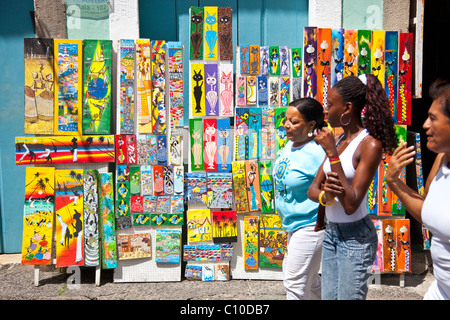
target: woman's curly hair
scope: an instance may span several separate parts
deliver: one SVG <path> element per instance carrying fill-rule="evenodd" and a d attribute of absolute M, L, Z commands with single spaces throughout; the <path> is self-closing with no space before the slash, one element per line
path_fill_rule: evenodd
<path fill-rule="evenodd" d="M 372 74 L 366 74 L 367 83 L 365 85 L 357 76 L 349 76 L 345 77 L 336 83 L 333 88 L 337 90 L 344 102 L 350 102 L 357 107 L 362 117 L 362 121 L 364 126 L 373 137 L 381 142 L 384 154 L 392 154 L 398 144 L 398 140 L 394 126 L 393 116 L 390 110 L 389 101 L 385 91 L 377 77 Z"/>

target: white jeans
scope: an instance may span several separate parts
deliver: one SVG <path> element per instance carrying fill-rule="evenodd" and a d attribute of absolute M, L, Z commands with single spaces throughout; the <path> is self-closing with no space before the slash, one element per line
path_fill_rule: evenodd
<path fill-rule="evenodd" d="M 319 271 L 321 263 L 322 245 L 325 230 L 315 232 L 313 226 L 299 229 L 293 232 L 288 232 L 287 245 L 287 252 L 284 258 L 283 263 L 284 286 L 288 300 L 321 300 L 321 285 Z"/>

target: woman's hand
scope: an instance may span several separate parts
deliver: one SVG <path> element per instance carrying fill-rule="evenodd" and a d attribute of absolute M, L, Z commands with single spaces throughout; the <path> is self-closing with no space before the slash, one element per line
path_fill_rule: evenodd
<path fill-rule="evenodd" d="M 405 142 L 400 145 L 400 146 L 396 148 L 389 161 L 387 170 L 385 176 L 387 183 L 391 183 L 395 181 L 399 178 L 400 173 L 403 168 L 408 165 L 414 161 L 414 157 L 416 152 L 414 150 L 414 146 L 406 147 L 407 143 Z"/>
<path fill-rule="evenodd" d="M 323 127 L 322 129 L 318 131 L 316 136 L 314 140 L 315 140 L 315 142 L 321 145 L 325 152 L 328 157 L 334 157 L 338 156 L 338 153 L 335 144 L 335 138 L 331 130 L 327 127 Z"/>
<path fill-rule="evenodd" d="M 325 192 L 325 197 L 327 202 L 331 201 L 334 198 L 343 194 L 344 192 L 344 187 L 343 187 L 339 178 L 338 173 L 334 172 L 329 172 L 325 181 L 323 185 L 323 189 Z"/>

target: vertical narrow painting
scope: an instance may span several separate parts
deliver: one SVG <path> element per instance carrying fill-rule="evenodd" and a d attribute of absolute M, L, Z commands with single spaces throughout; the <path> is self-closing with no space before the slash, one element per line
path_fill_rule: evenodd
<path fill-rule="evenodd" d="M 283 107 L 287 107 L 291 101 L 290 94 L 290 88 L 291 82 L 289 77 L 280 77 L 279 80 L 280 88 L 279 93 L 280 91 L 280 106 Z"/>
<path fill-rule="evenodd" d="M 384 89 L 385 83 L 385 66 L 384 62 L 385 48 L 385 30 L 372 30 L 372 54 L 371 61 L 372 71 L 371 73 L 377 77 L 380 81 Z"/>
<path fill-rule="evenodd" d="M 250 73 L 250 66 L 249 45 L 243 44 L 242 43 L 239 47 L 239 55 L 240 53 L 239 59 L 240 57 L 239 63 L 240 69 L 240 73 L 245 75 Z"/>
<path fill-rule="evenodd" d="M 383 261 L 384 265 L 383 268 L 384 272 L 396 272 L 397 268 L 397 247 L 396 240 L 397 242 L 395 219 L 383 219 L 382 222 L 383 244 Z"/>
<path fill-rule="evenodd" d="M 254 160 L 245 160 L 247 190 L 249 209 L 250 212 L 259 211 L 261 210 L 261 196 L 260 192 L 259 173 L 259 169 L 258 162 L 255 158 Z"/>
<path fill-rule="evenodd" d="M 272 162 L 269 160 L 258 161 L 258 166 L 260 183 L 261 205 L 261 209 L 262 213 L 274 213 L 275 211 L 274 190 L 273 186 L 272 169 Z"/>
<path fill-rule="evenodd" d="M 331 80 L 330 87 L 334 86 L 337 82 L 343 78 L 344 70 L 344 34 L 345 30 L 341 28 L 337 29 L 332 29 L 332 39 L 331 46 L 332 50 L 331 69 Z"/>
<path fill-rule="evenodd" d="M 59 135 L 64 135 L 81 134 L 82 128 L 82 94 L 83 90 L 82 71 L 83 60 L 82 41 L 78 40 L 54 39 L 54 52 L 55 84 L 54 119 L 54 134 Z"/>
<path fill-rule="evenodd" d="M 247 102 L 247 96 L 246 98 L 247 92 L 247 87 L 246 89 L 247 84 L 246 77 L 244 76 L 237 76 L 236 79 L 236 106 L 246 106 Z"/>
<path fill-rule="evenodd" d="M 204 7 L 196 7 L 194 6 L 190 8 L 189 12 L 190 16 L 190 60 L 203 60 L 203 46 L 204 14 Z"/>
<path fill-rule="evenodd" d="M 364 74 L 371 73 L 371 30 L 358 30 L 358 75 Z"/>
<path fill-rule="evenodd" d="M 84 222 L 84 240 L 85 262 L 85 266 L 97 266 L 100 262 L 100 245 L 99 241 L 100 237 L 99 228 L 99 191 L 98 170 L 84 170 L 83 175 L 83 200 L 84 210 L 83 214 Z"/>
<path fill-rule="evenodd" d="M 376 256 L 372 266 L 372 271 L 383 271 L 384 266 L 383 259 L 383 237 L 382 224 L 382 220 L 378 219 L 372 219 L 372 221 L 376 230 L 378 241 L 376 252 Z"/>
<path fill-rule="evenodd" d="M 244 219 L 244 270 L 253 270 L 258 269 L 258 261 L 259 255 L 258 251 L 259 233 L 259 216 L 245 216 Z"/>
<path fill-rule="evenodd" d="M 392 193 L 389 187 L 386 182 L 386 176 L 385 176 L 389 161 L 390 156 L 385 157 L 380 163 L 378 171 L 378 211 L 378 215 L 383 216 L 388 216 L 392 213 L 391 209 L 392 201 Z"/>
<path fill-rule="evenodd" d="M 358 71 L 358 34 L 357 30 L 353 29 L 345 29 L 344 38 L 344 77 L 352 75 L 357 77 Z"/>
<path fill-rule="evenodd" d="M 203 119 L 203 135 L 204 149 L 203 153 L 204 157 L 205 171 L 217 171 L 217 160 L 218 156 L 217 151 L 217 119 L 213 118 Z"/>
<path fill-rule="evenodd" d="M 55 199 L 56 203 L 55 207 L 56 225 L 56 267 L 73 266 L 84 266 L 84 241 L 83 196 L 83 170 L 55 170 Z"/>
<path fill-rule="evenodd" d="M 169 124 L 171 135 L 181 135 L 184 124 L 184 63 L 183 56 L 184 48 L 181 42 L 167 42 L 168 61 L 169 83 L 169 108 L 170 120 Z"/>
<path fill-rule="evenodd" d="M 83 107 L 82 130 L 83 134 L 111 134 L 111 108 L 112 86 L 112 40 L 83 40 L 83 58 L 84 62 L 83 69 Z"/>
<path fill-rule="evenodd" d="M 280 75 L 280 61 L 279 46 L 269 46 L 269 59 L 270 63 L 269 74 L 273 76 Z"/>
<path fill-rule="evenodd" d="M 54 173 L 55 169 L 52 167 L 26 167 L 25 184 L 25 196 L 23 220 L 23 225 L 22 250 L 21 261 L 22 265 L 51 265 L 53 230 L 53 219 L 55 202 L 54 181 Z"/>
<path fill-rule="evenodd" d="M 194 209 L 187 211 L 187 225 L 188 235 L 187 239 L 188 243 L 194 242 L 207 241 L 211 241 L 212 239 L 211 213 L 209 209 Z"/>
<path fill-rule="evenodd" d="M 252 75 L 259 75 L 260 73 L 260 46 L 258 45 L 250 45 L 249 48 L 249 58 L 250 72 L 248 72 Z"/>
<path fill-rule="evenodd" d="M 301 48 L 292 48 L 291 51 L 291 73 L 292 77 L 296 78 L 301 77 L 302 73 L 302 53 Z M 331 45 L 329 42 L 328 44 L 331 50 Z M 331 43 L 331 38 L 330 41 Z"/>
<path fill-rule="evenodd" d="M 54 48 L 53 39 L 39 38 L 24 38 L 24 101 L 25 109 L 24 134 L 53 134 L 54 130 L 54 82 L 55 78 L 54 73 Z"/>
<path fill-rule="evenodd" d="M 247 145 L 248 147 L 248 108 L 236 108 L 235 117 L 235 160 L 245 160 L 247 155 L 248 150 Z"/>
<path fill-rule="evenodd" d="M 189 119 L 190 141 L 190 155 L 191 163 L 190 161 L 192 171 L 204 171 L 203 154 L 203 128 L 202 119 Z"/>
<path fill-rule="evenodd" d="M 280 155 L 286 144 L 287 143 L 286 132 L 284 125 L 286 117 L 286 113 L 287 107 L 282 107 L 284 108 L 276 108 L 275 111 L 275 125 L 276 135 L 275 146 L 276 158 Z"/>
<path fill-rule="evenodd" d="M 231 138 L 232 136 L 230 126 L 230 118 L 218 118 L 217 121 L 217 135 L 218 157 L 218 171 L 224 171 L 231 172 Z"/>
<path fill-rule="evenodd" d="M 247 187 L 246 176 L 245 163 L 244 159 L 239 161 L 233 161 L 232 164 L 233 186 L 234 190 L 234 197 L 235 205 L 237 213 L 249 212 L 249 207 L 247 193 Z"/>
<path fill-rule="evenodd" d="M 385 90 L 388 97 L 389 105 L 393 118 L 395 124 L 397 122 L 397 118 L 398 78 L 398 31 L 386 31 L 385 36 Z"/>
<path fill-rule="evenodd" d="M 331 67 L 331 28 L 318 28 L 318 48 L 317 59 L 317 92 L 316 99 L 322 104 L 324 108 L 327 106 L 327 94 L 330 87 Z"/>
<path fill-rule="evenodd" d="M 214 63 L 204 64 L 205 82 L 205 114 L 208 116 L 217 116 L 219 113 L 219 107 L 218 76 L 218 65 Z"/>
<path fill-rule="evenodd" d="M 138 133 L 153 133 L 152 122 L 152 116 L 151 112 L 152 104 L 152 78 L 151 69 L 152 65 L 151 56 L 151 43 L 149 39 L 136 39 L 136 97 L 137 122 L 138 124 Z"/>
<path fill-rule="evenodd" d="M 135 53 L 134 40 L 128 39 L 121 39 L 119 42 L 119 51 L 118 55 L 119 65 L 119 88 L 118 124 L 117 133 L 124 134 L 133 134 L 135 125 L 135 80 Z"/>
<path fill-rule="evenodd" d="M 248 146 L 247 150 L 246 159 L 256 159 L 260 157 L 260 146 L 261 142 L 260 140 L 262 117 L 262 112 L 261 108 L 255 107 L 251 107 L 253 108 L 249 108 L 248 117 Z"/>
<path fill-rule="evenodd" d="M 246 96 L 247 100 L 246 104 L 252 106 L 256 105 L 257 101 L 257 85 L 256 76 L 247 76 L 246 79 L 247 84 L 246 85 Z"/>
<path fill-rule="evenodd" d="M 118 234 L 117 237 L 118 259 L 121 260 L 132 259 L 147 258 L 151 258 L 152 254 L 151 247 L 151 238 L 150 233 L 138 233 L 134 234 Z"/>
<path fill-rule="evenodd" d="M 267 46 L 260 46 L 260 74 L 263 75 L 268 76 L 270 73 L 270 66 L 269 47 Z"/>
<path fill-rule="evenodd" d="M 117 259 L 116 236 L 115 227 L 114 204 L 114 194 L 112 173 L 99 173 L 100 179 L 99 206 L 100 210 L 99 212 L 101 220 L 101 241 L 102 269 L 113 269 L 117 267 Z"/>
<path fill-rule="evenodd" d="M 406 210 L 403 204 L 396 194 L 392 192 L 391 201 L 392 204 L 391 211 L 392 216 L 405 216 L 406 212 Z M 398 141 L 398 145 L 400 145 L 405 142 L 407 142 L 407 126 L 405 125 L 394 125 Z M 402 167 L 398 178 L 406 184 L 406 167 Z"/>
<path fill-rule="evenodd" d="M 411 125 L 411 104 L 412 82 L 412 74 L 413 40 L 413 33 L 399 33 L 398 70 L 398 89 L 397 124 Z"/>
<path fill-rule="evenodd" d="M 304 27 L 304 50 L 303 55 L 304 59 L 303 86 L 303 97 L 316 97 L 317 91 L 317 27 Z"/>
<path fill-rule="evenodd" d="M 397 248 L 397 272 L 411 272 L 411 247 L 410 224 L 410 219 L 397 219 L 396 222 L 396 228 L 397 242 L 396 240 Z"/>
<path fill-rule="evenodd" d="M 181 230 L 160 230 L 156 230 L 155 241 L 155 262 L 160 263 L 180 263 L 181 243 Z"/>
<path fill-rule="evenodd" d="M 191 63 L 191 95 L 192 100 L 191 105 L 191 112 L 192 116 L 206 116 L 205 99 L 205 84 L 204 63 Z"/>
<path fill-rule="evenodd" d="M 378 215 L 378 190 L 379 192 L 378 185 L 378 170 L 377 170 L 373 179 L 369 187 L 367 194 L 367 205 L 368 213 L 371 215 Z"/>
<path fill-rule="evenodd" d="M 205 52 L 204 54 L 205 60 L 218 60 L 218 7 L 210 6 L 204 6 L 204 36 Z"/>
<path fill-rule="evenodd" d="M 166 60 L 165 41 L 161 40 L 152 40 L 151 43 L 152 50 L 151 54 L 152 82 L 152 106 L 151 106 L 153 133 L 156 134 L 166 134 L 166 102 L 165 98 L 166 92 Z"/>
<path fill-rule="evenodd" d="M 257 76 L 257 82 L 258 98 L 257 96 L 258 104 L 259 106 L 263 106 L 268 105 L 268 81 L 267 76 Z"/>
<path fill-rule="evenodd" d="M 229 61 L 233 60 L 233 56 L 232 33 L 232 7 L 218 7 L 218 23 L 219 59 L 222 61 Z"/>
<path fill-rule="evenodd" d="M 233 83 L 234 85 L 233 78 L 233 64 L 227 63 L 221 63 L 218 68 L 220 83 L 219 82 L 220 91 L 219 89 L 220 94 L 219 107 L 219 116 L 230 117 L 234 115 L 233 108 Z"/>
<path fill-rule="evenodd" d="M 260 155 L 260 159 L 262 160 L 275 159 L 275 134 L 274 115 L 275 111 L 274 107 L 269 106 L 262 108 L 261 117 L 261 132 Z"/>
<path fill-rule="evenodd" d="M 285 253 L 286 253 L 287 241 L 287 233 L 282 228 L 281 218 L 276 214 L 264 214 L 260 215 L 259 240 L 259 267 L 270 267 L 281 268 Z"/>
<path fill-rule="evenodd" d="M 280 55 L 280 75 L 283 76 L 289 76 L 290 74 L 290 65 L 289 48 L 286 46 L 281 46 L 279 47 Z"/>
<path fill-rule="evenodd" d="M 273 76 L 269 76 L 268 80 L 269 98 L 269 105 L 273 106 L 275 107 L 280 105 L 279 90 L 279 77 Z"/>
<path fill-rule="evenodd" d="M 232 211 L 212 211 L 213 236 L 213 243 L 220 243 L 237 242 L 237 218 L 236 211 L 230 210 Z"/>

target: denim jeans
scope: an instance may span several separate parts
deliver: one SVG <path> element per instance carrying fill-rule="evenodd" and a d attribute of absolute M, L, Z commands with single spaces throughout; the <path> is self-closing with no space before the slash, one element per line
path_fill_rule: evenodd
<path fill-rule="evenodd" d="M 329 222 L 324 237 L 322 255 L 322 300 L 365 300 L 368 289 L 368 279 L 371 274 L 371 268 L 375 258 L 378 241 L 375 227 L 369 215 L 359 221 L 348 223 L 335 223 Z"/>

